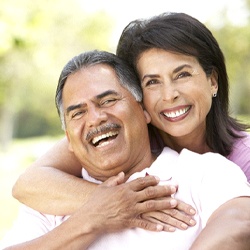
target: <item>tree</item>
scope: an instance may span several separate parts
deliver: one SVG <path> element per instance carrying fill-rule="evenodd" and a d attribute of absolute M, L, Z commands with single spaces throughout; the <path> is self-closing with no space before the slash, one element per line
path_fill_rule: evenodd
<path fill-rule="evenodd" d="M 54 95 L 58 77 L 64 64 L 73 56 L 85 50 L 96 49 L 100 49 L 111 50 L 109 40 L 111 36 L 112 26 L 112 19 L 103 13 L 88 14 L 84 12 L 84 7 L 80 6 L 78 1 L 74 0 L 70 1 L 63 1 L 57 0 L 51 1 L 47 0 L 39 1 L 24 0 L 20 1 L 16 0 L 2 0 L 0 4 L 0 26 L 1 28 L 0 53 L 0 142 L 2 148 L 6 148 L 12 137 L 24 137 L 47 134 L 59 133 L 61 132 L 59 119 L 57 115 L 54 103 Z"/>
<path fill-rule="evenodd" d="M 250 0 L 246 0 L 246 10 L 248 14 L 248 18 L 244 24 L 238 25 L 232 24 L 227 18 L 227 12 L 226 8 L 221 14 L 220 17 L 224 16 L 224 19 L 220 18 L 221 24 L 218 26 L 213 26 L 212 30 L 214 35 L 218 41 L 222 49 L 226 59 L 228 73 L 230 85 L 230 99 L 231 109 L 232 113 L 236 116 L 243 115 L 250 115 L 249 95 L 250 97 L 250 70 L 249 72 L 250 64 L 250 28 L 249 30 L 250 22 Z"/>

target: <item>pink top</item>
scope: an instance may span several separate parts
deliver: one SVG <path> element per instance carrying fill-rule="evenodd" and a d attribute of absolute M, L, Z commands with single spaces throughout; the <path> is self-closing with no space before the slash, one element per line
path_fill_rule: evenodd
<path fill-rule="evenodd" d="M 250 134 L 246 133 L 245 134 L 246 136 L 237 140 L 236 141 L 233 146 L 233 150 L 229 156 L 227 156 L 227 158 L 239 166 L 245 174 L 247 178 L 248 182 L 250 182 Z"/>

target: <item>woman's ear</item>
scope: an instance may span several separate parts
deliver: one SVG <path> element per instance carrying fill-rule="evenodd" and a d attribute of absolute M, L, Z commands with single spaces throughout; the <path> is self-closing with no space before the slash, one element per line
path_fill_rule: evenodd
<path fill-rule="evenodd" d="M 213 69 L 210 77 L 211 81 L 211 88 L 212 94 L 217 94 L 218 90 L 218 76 L 217 72 Z"/>
<path fill-rule="evenodd" d="M 144 111 L 143 109 L 144 115 L 147 123 L 148 125 L 151 121 L 151 117 L 149 113 L 144 109 Z"/>

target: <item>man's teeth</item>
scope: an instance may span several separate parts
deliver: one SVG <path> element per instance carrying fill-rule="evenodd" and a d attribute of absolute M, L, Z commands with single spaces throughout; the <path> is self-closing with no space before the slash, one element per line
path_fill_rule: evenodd
<path fill-rule="evenodd" d="M 186 113 L 189 109 L 189 107 L 175 111 L 170 112 L 166 112 L 163 114 L 167 117 L 171 118 L 175 118 L 180 116 Z"/>
<path fill-rule="evenodd" d="M 94 145 L 100 141 L 100 140 L 111 137 L 112 136 L 114 136 L 118 134 L 118 132 L 116 131 L 111 131 L 105 134 L 100 135 L 94 138 L 93 137 L 92 144 Z"/>

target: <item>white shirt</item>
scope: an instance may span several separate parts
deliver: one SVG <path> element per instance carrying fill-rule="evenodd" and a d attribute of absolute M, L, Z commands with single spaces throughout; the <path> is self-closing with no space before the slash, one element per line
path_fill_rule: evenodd
<path fill-rule="evenodd" d="M 157 249 L 171 249 L 182 250 L 189 249 L 196 237 L 205 226 L 209 217 L 218 207 L 227 201 L 236 197 L 243 196 L 250 196 L 250 186 L 244 174 L 239 167 L 225 158 L 218 154 L 208 153 L 201 155 L 184 149 L 180 154 L 166 147 L 161 154 L 150 167 L 132 175 L 128 181 L 129 181 L 148 174 L 158 176 L 161 180 L 160 184 L 174 183 L 178 184 L 178 190 L 174 198 L 184 201 L 195 208 L 197 212 L 194 218 L 197 222 L 196 226 L 187 229 L 183 231 L 177 229 L 174 233 L 166 232 L 152 232 L 137 228 L 133 229 L 127 229 L 121 232 L 104 235 L 94 242 L 89 249 L 94 250 L 114 249 L 116 250 L 134 249 L 153 250 L 157 245 Z M 11 245 L 30 240 L 46 233 L 62 223 L 69 216 L 54 216 L 41 214 L 29 208 L 25 207 L 21 213 L 18 222 L 10 233 L 10 238 L 6 240 L 5 246 Z M 89 176 L 87 172 L 83 169 L 82 173 L 84 179 L 98 183 L 100 182 Z"/>

